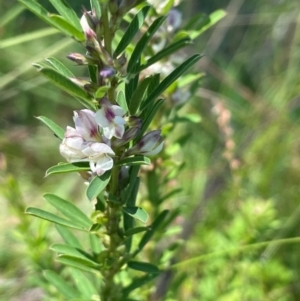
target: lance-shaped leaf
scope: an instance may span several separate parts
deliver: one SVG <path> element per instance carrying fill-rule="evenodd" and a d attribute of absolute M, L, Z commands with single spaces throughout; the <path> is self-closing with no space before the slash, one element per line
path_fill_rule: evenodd
<path fill-rule="evenodd" d="M 118 104 L 123 110 L 124 114 L 125 114 L 128 112 L 128 108 L 125 95 L 123 91 L 122 90 L 118 92 L 117 96 L 117 100 L 116 100 Z"/>
<path fill-rule="evenodd" d="M 42 6 L 40 4 L 33 0 L 18 0 L 23 4 L 32 12 L 44 21 L 56 28 L 63 33 L 67 35 L 75 38 L 79 41 L 84 41 L 85 38 L 83 32 L 78 29 L 71 24 L 63 18 L 59 16 L 55 15 L 51 16 L 47 10 Z"/>
<path fill-rule="evenodd" d="M 95 98 L 101 98 L 106 94 L 109 89 L 109 87 L 107 86 L 103 86 L 98 89 L 97 90 L 95 93 Z"/>
<path fill-rule="evenodd" d="M 140 220 L 141 222 L 146 223 L 149 217 L 148 213 L 142 208 L 140 207 L 133 206 L 131 207 L 123 207 L 123 211 L 127 214 L 131 216 L 136 219 Z"/>
<path fill-rule="evenodd" d="M 96 198 L 105 188 L 109 182 L 111 175 L 111 171 L 106 171 L 103 175 L 94 177 L 94 178 L 89 185 L 86 193 L 89 200 L 92 200 Z"/>
<path fill-rule="evenodd" d="M 80 230 L 87 230 L 79 224 L 73 221 L 68 220 L 58 216 L 46 211 L 36 208 L 32 207 L 28 207 L 25 212 L 27 214 L 29 214 L 40 218 L 54 223 L 57 224 L 71 228 L 77 229 Z"/>
<path fill-rule="evenodd" d="M 141 140 L 140 139 L 146 131 L 151 123 L 156 114 L 161 107 L 165 100 L 161 99 L 157 101 L 156 102 L 147 112 L 147 114 L 142 125 L 142 127 L 140 131 L 138 136 L 136 137 L 135 142 L 139 140 Z"/>
<path fill-rule="evenodd" d="M 164 79 L 159 85 L 149 96 L 143 103 L 141 107 L 142 112 L 146 107 L 147 107 L 152 104 L 155 99 L 161 94 L 187 70 L 197 62 L 202 56 L 199 54 L 195 54 L 190 58 L 179 66 Z"/>
<path fill-rule="evenodd" d="M 90 169 L 90 167 L 88 163 L 86 162 L 75 162 L 73 163 L 60 163 L 57 165 L 51 167 L 46 171 L 46 175 L 44 176 L 48 176 L 54 174 L 68 173 L 72 172 L 76 172 L 89 171 Z"/>
<path fill-rule="evenodd" d="M 168 210 L 163 210 L 158 216 L 149 228 L 151 229 L 145 233 L 139 243 L 138 248 L 135 252 L 134 254 L 136 255 L 139 251 L 140 252 L 152 237 L 155 232 L 159 227 L 162 223 L 166 217 L 168 213 Z"/>
<path fill-rule="evenodd" d="M 89 269 L 94 269 L 99 270 L 100 267 L 101 269 L 101 265 L 94 261 L 75 256 L 67 255 L 59 255 L 56 260 L 67 265 L 80 269 L 83 269 L 89 271 L 91 270 Z M 88 268 L 86 269 L 83 268 Z"/>
<path fill-rule="evenodd" d="M 143 70 L 162 59 L 168 56 L 169 56 L 180 49 L 187 46 L 187 45 L 191 44 L 191 40 L 189 37 L 185 37 L 185 38 L 173 43 L 160 51 L 146 61 L 146 63 L 140 66 L 138 70 L 138 72 L 142 71 Z"/>
<path fill-rule="evenodd" d="M 197 38 L 199 36 L 208 29 L 212 26 L 218 22 L 226 16 L 226 12 L 223 10 L 217 10 L 210 14 L 208 18 L 203 20 L 197 27 L 196 25 L 196 30 L 192 30 L 189 32 L 189 36 L 193 39 Z"/>
<path fill-rule="evenodd" d="M 76 39 L 77 41 L 82 42 L 86 39 L 85 38 L 83 31 L 79 30 L 70 23 L 64 18 L 61 16 L 53 14 L 49 14 L 49 17 L 51 21 L 51 23 L 59 29 L 65 34 Z"/>
<path fill-rule="evenodd" d="M 140 271 L 148 273 L 159 273 L 160 271 L 158 267 L 157 266 L 150 263 L 144 262 L 133 261 L 129 261 L 127 264 L 129 268 Z"/>
<path fill-rule="evenodd" d="M 138 112 L 140 105 L 144 99 L 147 89 L 153 78 L 151 75 L 150 77 L 146 78 L 142 81 L 141 82 L 133 93 L 128 103 L 128 105 L 129 111 L 131 115 L 135 115 Z"/>
<path fill-rule="evenodd" d="M 44 197 L 48 203 L 55 207 L 58 210 L 64 215 L 70 219 L 71 220 L 77 223 L 83 227 L 88 229 L 92 224 L 91 220 L 78 208 L 73 204 L 55 195 L 51 194 L 45 194 Z"/>
<path fill-rule="evenodd" d="M 81 295 L 83 298 L 82 300 L 84 300 L 84 298 L 89 298 L 88 300 L 96 300 L 92 297 L 98 296 L 99 293 L 98 292 L 96 288 L 89 278 L 85 276 L 82 272 L 75 269 L 71 269 L 71 275 L 75 283 L 77 288 L 81 294 Z"/>
<path fill-rule="evenodd" d="M 50 284 L 51 284 L 65 297 L 69 299 L 72 298 L 76 298 L 78 295 L 78 291 L 77 291 L 64 280 L 61 276 L 50 270 L 47 270 L 43 272 L 44 276 Z"/>
<path fill-rule="evenodd" d="M 56 224 L 55 226 L 60 235 L 66 244 L 73 247 L 80 249 L 84 249 L 83 248 L 81 244 L 75 235 L 67 228 L 63 226 Z"/>
<path fill-rule="evenodd" d="M 91 103 L 92 98 L 87 92 L 82 89 L 68 78 L 64 76 L 59 72 L 51 68 L 45 68 L 39 64 L 34 64 L 34 66 L 39 68 L 39 71 L 53 83 L 71 95 L 81 100 L 79 100 L 83 105 L 89 109 L 94 109 L 94 105 Z"/>
<path fill-rule="evenodd" d="M 73 73 L 62 63 L 57 59 L 53 57 L 48 57 L 50 58 L 46 58 L 46 61 L 51 64 L 54 68 L 55 69 L 63 75 L 63 76 L 68 77 L 74 77 Z"/>
<path fill-rule="evenodd" d="M 151 160 L 147 157 L 145 156 L 141 156 L 137 155 L 139 156 L 130 157 L 123 159 L 115 163 L 116 166 L 129 165 L 149 165 L 151 164 Z"/>
<path fill-rule="evenodd" d="M 72 24 L 77 30 L 82 31 L 82 27 L 81 26 L 78 18 L 75 12 L 65 0 L 49 0 L 55 8 L 59 13 L 62 16 Z"/>
<path fill-rule="evenodd" d="M 149 230 L 149 227 L 134 227 L 136 228 L 127 229 L 129 230 L 125 231 L 124 235 L 128 237 L 129 236 L 131 236 L 139 233 L 144 232 Z"/>
<path fill-rule="evenodd" d="M 58 138 L 63 139 L 64 139 L 64 133 L 65 131 L 59 126 L 51 120 L 46 117 L 42 116 L 38 116 L 40 117 L 35 117 L 44 123 Z"/>
<path fill-rule="evenodd" d="M 125 50 L 127 46 L 128 46 L 135 35 L 139 30 L 143 24 L 148 12 L 150 8 L 150 6 L 144 6 L 135 16 L 125 32 L 116 49 L 114 53 L 114 57 L 116 57 Z"/>
<path fill-rule="evenodd" d="M 128 63 L 127 70 L 128 74 L 129 73 L 135 72 L 136 68 L 136 65 L 140 58 L 144 50 L 155 33 L 159 28 L 166 18 L 166 16 L 162 16 L 162 17 L 157 18 L 151 25 L 148 30 L 147 30 L 139 41 L 136 45 Z"/>
<path fill-rule="evenodd" d="M 145 276 L 137 278 L 134 278 L 131 283 L 122 290 L 122 295 L 124 296 L 128 296 L 130 292 L 144 285 L 149 282 L 155 278 L 159 275 L 158 273 L 155 273 L 151 274 L 146 274 Z"/>
<path fill-rule="evenodd" d="M 63 244 L 52 244 L 50 247 L 50 249 L 57 253 L 62 254 L 73 256 L 80 257 L 84 259 L 92 260 L 92 257 L 87 253 L 81 249 L 72 247 L 72 246 L 67 245 Z"/>

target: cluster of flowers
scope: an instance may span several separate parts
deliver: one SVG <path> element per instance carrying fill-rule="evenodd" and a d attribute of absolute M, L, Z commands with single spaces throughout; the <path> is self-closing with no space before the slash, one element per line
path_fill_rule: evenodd
<path fill-rule="evenodd" d="M 113 165 L 113 158 L 115 155 L 114 149 L 125 145 L 132 140 L 139 134 L 141 126 L 141 121 L 135 117 L 128 118 L 127 123 L 124 117 L 124 113 L 121 107 L 111 104 L 108 99 L 104 98 L 101 102 L 101 109 L 96 112 L 86 109 L 74 112 L 74 118 L 75 128 L 68 126 L 65 133 L 64 138 L 60 146 L 60 153 L 69 163 L 78 162 L 89 162 L 90 168 L 93 174 L 100 176 L 106 171 L 112 169 Z M 125 156 L 129 156 L 137 154 L 146 155 L 150 156 L 155 155 L 161 151 L 163 144 L 160 130 L 156 130 L 148 133 L 141 138 L 139 142 L 124 152 Z M 126 122 L 129 127 L 125 132 Z"/>

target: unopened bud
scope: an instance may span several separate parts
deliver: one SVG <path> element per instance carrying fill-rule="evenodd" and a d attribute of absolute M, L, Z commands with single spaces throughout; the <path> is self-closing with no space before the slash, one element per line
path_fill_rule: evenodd
<path fill-rule="evenodd" d="M 171 9 L 167 18 L 167 30 L 170 32 L 172 32 L 178 28 L 179 28 L 182 22 L 182 16 L 181 12 L 176 9 Z"/>
<path fill-rule="evenodd" d="M 116 67 L 116 68 L 120 68 L 124 66 L 127 62 L 127 60 L 124 52 L 123 54 L 116 59 L 115 58 L 114 63 Z"/>
<path fill-rule="evenodd" d="M 113 141 L 113 146 L 118 147 L 119 147 L 126 144 L 130 141 L 136 138 L 140 131 L 140 128 L 136 127 L 132 127 L 123 134 L 122 139 L 117 139 Z"/>
<path fill-rule="evenodd" d="M 67 57 L 67 58 L 76 63 L 79 65 L 83 65 L 88 64 L 88 62 L 87 58 L 83 55 L 79 53 L 70 53 Z"/>
<path fill-rule="evenodd" d="M 136 127 L 140 129 L 142 126 L 142 119 L 136 116 L 130 116 L 127 121 L 129 126 L 132 127 Z"/>
<path fill-rule="evenodd" d="M 111 77 L 115 76 L 116 72 L 114 68 L 108 67 L 103 68 L 100 72 L 100 76 L 104 78 L 111 78 Z"/>
<path fill-rule="evenodd" d="M 155 155 L 159 153 L 162 150 L 163 146 L 163 141 L 160 130 L 156 130 L 150 132 L 143 136 L 141 140 L 133 147 L 127 151 L 127 155 L 139 154 L 149 156 Z"/>

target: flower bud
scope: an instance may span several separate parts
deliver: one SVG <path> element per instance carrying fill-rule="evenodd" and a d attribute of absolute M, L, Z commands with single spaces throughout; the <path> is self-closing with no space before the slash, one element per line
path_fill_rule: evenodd
<path fill-rule="evenodd" d="M 88 64 L 88 62 L 85 56 L 79 53 L 70 53 L 67 57 L 67 58 L 76 63 L 79 65 L 83 65 Z"/>
<path fill-rule="evenodd" d="M 130 116 L 127 121 L 127 122 L 130 127 L 136 127 L 140 129 L 142 126 L 142 119 L 136 116 Z"/>
<path fill-rule="evenodd" d="M 105 67 L 99 72 L 101 73 L 99 73 L 101 77 L 106 78 L 110 78 L 114 76 L 115 76 L 116 72 L 117 71 L 113 68 L 109 67 Z"/>
<path fill-rule="evenodd" d="M 150 132 L 143 136 L 141 140 L 133 147 L 127 151 L 127 155 L 139 154 L 143 155 L 152 156 L 157 154 L 162 150 L 163 146 L 163 142 L 160 130 L 156 130 Z"/>
<path fill-rule="evenodd" d="M 122 138 L 123 139 L 118 139 L 114 140 L 112 144 L 116 147 L 119 147 L 126 144 L 130 141 L 136 138 L 140 131 L 140 128 L 136 127 L 133 127 L 131 128 L 125 132 Z"/>
<path fill-rule="evenodd" d="M 167 29 L 169 32 L 173 32 L 174 31 L 178 28 L 179 28 L 182 22 L 182 16 L 181 12 L 176 9 L 171 9 L 167 18 Z"/>

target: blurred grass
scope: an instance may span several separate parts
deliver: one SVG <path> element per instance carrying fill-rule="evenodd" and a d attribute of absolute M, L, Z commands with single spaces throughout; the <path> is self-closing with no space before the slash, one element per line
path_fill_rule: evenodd
<path fill-rule="evenodd" d="M 199 72 L 206 71 L 206 77 L 201 87 L 188 105 L 188 109 L 201 115 L 202 123 L 181 127 L 179 134 L 190 133 L 191 139 L 182 149 L 187 168 L 180 174 L 180 181 L 185 191 L 175 201 L 182 207 L 182 232 L 179 236 L 187 241 L 176 261 L 250 244 L 299 236 L 300 152 L 299 130 L 300 106 L 300 40 L 299 21 L 300 1 L 255 1 L 251 0 L 215 1 L 188 1 L 181 7 L 186 17 L 197 11 L 210 12 L 219 8 L 226 8 L 229 16 L 200 38 L 189 52 L 201 52 L 205 54 L 199 66 Z M 2 300 L 22 300 L 22 295 L 30 288 L 43 287 L 42 283 L 37 281 L 41 271 L 51 265 L 52 255 L 48 249 L 48 244 L 55 236 L 49 225 L 21 215 L 25 206 L 36 204 L 43 206 L 42 194 L 47 191 L 79 200 L 84 191 L 83 185 L 77 185 L 77 176 L 43 179 L 45 170 L 59 161 L 58 147 L 59 141 L 32 116 L 45 115 L 65 127 L 72 118 L 72 109 L 79 106 L 68 95 L 53 87 L 36 73 L 30 64 L 53 54 L 66 63 L 65 55 L 70 51 L 75 51 L 74 45 L 50 31 L 47 36 L 18 44 L 7 44 L 12 37 L 38 30 L 47 30 L 45 24 L 20 8 L 15 1 L 9 2 L 1 0 L 0 45 L 1 50 L 0 68 L 0 153 L 1 209 L 0 294 Z M 166 300 L 247 300 L 300 300 L 300 252 L 300 244 L 296 243 L 252 250 L 248 252 L 228 254 L 187 267 L 187 271 L 179 271 L 172 281 Z M 27 226 L 33 238 L 30 242 L 24 240 L 22 224 Z M 36 244 L 36 252 L 26 248 Z M 34 229 L 38 229 L 39 237 L 34 237 Z M 69 64 L 78 75 L 81 71 Z M 82 207 L 88 210 L 89 204 L 82 203 Z M 19 191 L 18 195 L 12 195 L 13 191 Z M 63 190 L 66 186 L 70 187 L 69 191 Z M 80 3 L 76 9 L 80 13 Z M 20 186 L 12 189 L 10 185 Z"/>

